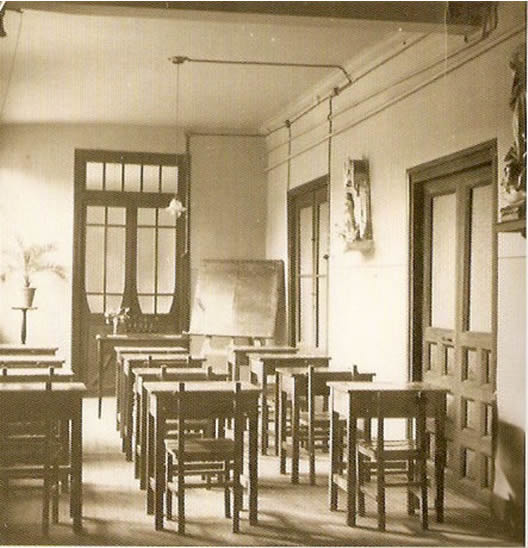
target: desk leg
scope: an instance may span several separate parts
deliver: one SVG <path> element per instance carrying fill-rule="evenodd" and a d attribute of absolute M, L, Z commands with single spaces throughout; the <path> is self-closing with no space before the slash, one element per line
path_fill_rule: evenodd
<path fill-rule="evenodd" d="M 132 446 L 133 424 L 133 403 L 134 395 L 133 388 L 134 384 L 133 379 L 133 372 L 129 370 L 128 375 L 124 376 L 123 382 L 125 387 L 124 392 L 124 448 L 127 462 L 132 460 Z"/>
<path fill-rule="evenodd" d="M 445 420 L 446 410 L 444 397 L 443 401 L 436 415 L 435 422 L 435 475 L 436 495 L 435 500 L 436 520 L 441 524 L 444 520 L 444 474 L 446 462 L 446 449 L 445 426 Z"/>
<path fill-rule="evenodd" d="M 292 401 L 292 416 L 291 420 L 292 442 L 292 453 L 291 476 L 291 481 L 294 485 L 299 483 L 299 446 L 300 442 L 299 437 L 299 414 L 300 412 L 299 407 L 298 380 L 297 376 L 293 376 L 293 381 L 294 385 Z"/>
<path fill-rule="evenodd" d="M 133 406 L 134 412 L 134 426 L 133 449 L 134 465 L 135 479 L 138 479 L 140 476 L 140 461 L 139 457 L 140 433 L 141 416 L 140 409 L 140 397 L 134 380 L 133 387 L 133 394 L 134 402 Z"/>
<path fill-rule="evenodd" d="M 250 525 L 257 525 L 258 503 L 258 413 L 256 411 L 251 414 L 249 421 L 249 506 L 249 521 Z"/>
<path fill-rule="evenodd" d="M 149 411 L 147 412 L 146 421 L 146 441 L 145 462 L 145 487 L 147 491 L 147 514 L 152 515 L 154 512 L 154 492 L 150 481 L 153 476 L 154 465 L 153 461 L 154 453 L 154 445 L 155 441 L 153 432 L 154 428 L 154 419 Z"/>
<path fill-rule="evenodd" d="M 149 416 L 147 404 L 148 397 L 146 391 L 141 387 L 140 400 L 140 437 L 139 460 L 140 488 L 142 490 L 146 489 L 148 473 L 147 465 L 148 437 L 148 428 Z"/>
<path fill-rule="evenodd" d="M 165 421 L 159 406 L 157 406 L 156 415 L 153 422 L 154 426 L 154 482 L 155 486 L 154 491 L 154 503 L 155 525 L 156 530 L 163 530 L 164 507 L 165 471 L 164 428 Z"/>
<path fill-rule="evenodd" d="M 267 395 L 266 393 L 267 389 L 267 376 L 265 371 L 263 371 L 262 380 L 262 395 L 261 402 L 262 400 L 261 421 L 261 449 L 262 455 L 266 455 L 268 446 L 268 418 Z"/>
<path fill-rule="evenodd" d="M 337 486 L 334 480 L 335 475 L 339 472 L 339 468 L 337 464 L 338 454 L 337 440 L 338 434 L 337 427 L 338 429 L 338 414 L 332 409 L 330 416 L 330 426 L 329 453 L 330 466 L 328 482 L 328 487 L 329 507 L 330 511 L 336 511 L 338 507 L 338 491 Z"/>
<path fill-rule="evenodd" d="M 115 365 L 115 386 L 116 408 L 116 431 L 122 433 L 121 428 L 122 415 L 121 402 L 122 402 L 121 395 L 121 380 L 120 369 L 122 364 L 121 360 L 116 360 Z"/>
<path fill-rule="evenodd" d="M 279 415 L 280 395 L 279 380 L 279 376 L 276 372 L 275 379 L 275 391 L 274 414 L 274 423 L 275 429 L 274 433 L 275 443 L 275 455 L 278 456 L 279 454 L 279 446 L 280 442 L 279 433 L 279 423 L 280 419 Z"/>
<path fill-rule="evenodd" d="M 356 477 L 357 473 L 356 466 L 356 445 L 357 427 L 356 418 L 352 413 L 352 395 L 349 393 L 347 431 L 347 503 L 346 507 L 347 517 L 347 525 L 352 526 L 356 526 Z"/>
<path fill-rule="evenodd" d="M 73 529 L 75 533 L 80 533 L 82 529 L 82 397 L 75 404 L 75 410 L 72 418 L 71 439 L 71 500 L 73 523 Z"/>
<path fill-rule="evenodd" d="M 285 392 L 280 389 L 279 414 L 279 454 L 280 474 L 286 474 L 286 430 L 287 396 Z"/>
<path fill-rule="evenodd" d="M 98 366 L 98 418 L 100 419 L 102 415 L 102 404 L 103 382 L 103 372 L 102 355 L 101 340 L 97 338 L 96 343 L 96 359 Z"/>

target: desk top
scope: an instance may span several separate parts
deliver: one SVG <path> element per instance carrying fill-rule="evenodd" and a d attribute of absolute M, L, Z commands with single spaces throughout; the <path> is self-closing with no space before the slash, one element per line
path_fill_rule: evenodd
<path fill-rule="evenodd" d="M 11 365 L 22 366 L 27 364 L 28 366 L 40 364 L 51 366 L 59 366 L 65 363 L 65 359 L 50 355 L 33 355 L 29 354 L 25 355 L 21 354 L 15 355 L 0 355 L 0 367 L 4 364 L 9 367 Z"/>
<path fill-rule="evenodd" d="M 204 392 L 219 393 L 235 393 L 235 384 L 231 381 L 190 381 L 188 382 L 182 381 L 185 386 L 185 392 L 200 393 Z M 153 395 L 157 392 L 171 392 L 177 394 L 179 389 L 180 381 L 162 381 L 154 382 L 144 382 L 144 389 Z M 240 392 L 247 394 L 260 395 L 262 388 L 244 381 L 240 382 Z"/>
<path fill-rule="evenodd" d="M 130 354 L 140 358 L 142 357 L 145 359 L 146 355 L 151 354 L 180 354 L 186 354 L 190 351 L 187 349 L 179 346 L 161 347 L 145 347 L 137 346 L 139 347 L 125 346 L 115 346 L 114 349 L 117 355 L 121 356 L 124 354 Z"/>
<path fill-rule="evenodd" d="M 279 361 L 283 360 L 286 361 L 294 361 L 317 360 L 325 360 L 329 361 L 331 359 L 329 356 L 322 354 L 316 354 L 300 353 L 267 353 L 251 355 L 253 354 L 249 352 L 249 357 L 251 361 L 272 361 L 270 360 Z"/>
<path fill-rule="evenodd" d="M 152 354 L 132 353 L 133 354 L 124 353 L 120 353 L 123 357 L 123 361 L 128 363 L 133 362 L 141 362 L 141 363 L 149 361 L 149 356 L 150 355 L 152 359 L 150 361 L 155 362 L 160 362 L 173 360 L 176 361 L 184 361 L 188 359 L 199 360 L 204 360 L 207 358 L 195 358 L 188 355 L 187 351 L 183 352 L 161 353 Z"/>
<path fill-rule="evenodd" d="M 7 368 L 7 375 L 4 375 L 2 370 L 0 368 L 0 383 L 6 378 L 17 377 L 49 376 L 49 372 L 48 369 L 42 367 L 22 368 L 17 367 L 15 368 L 11 368 Z M 70 368 L 61 367 L 53 370 L 53 377 L 73 376 L 73 372 Z"/>
<path fill-rule="evenodd" d="M 76 382 L 66 383 L 62 382 L 52 383 L 52 388 L 47 390 L 45 382 L 24 382 L 20 383 L 0 382 L 0 393 L 15 393 L 19 394 L 30 393 L 47 393 L 51 395 L 54 394 L 77 393 L 84 394 L 87 390 L 84 383 Z"/>
<path fill-rule="evenodd" d="M 202 374 L 205 378 L 207 375 L 207 370 L 202 368 L 183 368 L 167 367 L 165 370 L 168 375 L 176 375 L 181 374 L 182 376 L 187 375 Z M 135 368 L 134 373 L 136 377 L 155 376 L 160 376 L 162 369 L 161 367 L 148 367 L 146 368 Z"/>
<path fill-rule="evenodd" d="M 184 334 L 168 333 L 123 333 L 121 334 L 97 334 L 95 338 L 99 340 L 116 341 L 156 341 L 160 340 L 165 341 L 177 341 L 188 340 L 188 335 Z"/>
<path fill-rule="evenodd" d="M 288 346 L 265 346 L 243 345 L 234 345 L 227 350 L 236 353 L 252 353 L 256 354 L 267 353 L 293 353 L 298 352 L 299 348 Z"/>
<path fill-rule="evenodd" d="M 53 354 L 59 349 L 55 346 L 37 346 L 25 345 L 18 343 L 0 343 L 0 356 L 4 354 L 42 354 L 46 355 Z"/>
<path fill-rule="evenodd" d="M 450 391 L 447 388 L 423 382 L 360 382 L 339 381 L 327 383 L 329 386 L 338 392 L 342 392 L 346 393 L 351 392 L 357 393 L 387 392 L 427 392 L 446 393 Z"/>

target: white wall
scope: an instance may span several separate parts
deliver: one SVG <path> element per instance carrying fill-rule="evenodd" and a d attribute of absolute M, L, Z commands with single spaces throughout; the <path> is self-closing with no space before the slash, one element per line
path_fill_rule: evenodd
<path fill-rule="evenodd" d="M 0 242 L 8 242 L 19 232 L 30 242 L 53 242 L 57 244 L 56 260 L 67 268 L 69 274 L 67 282 L 43 273 L 39 278 L 35 305 L 39 309 L 29 313 L 28 343 L 57 344 L 66 358 L 70 358 L 71 322 L 71 280 L 73 240 L 73 184 L 74 150 L 78 148 L 173 153 L 185 153 L 185 136 L 179 128 L 100 125 L 71 125 L 30 124 L 0 126 Z M 254 138 L 212 138 L 192 137 L 191 142 L 191 221 L 192 271 L 196 270 L 200 258 L 264 258 L 266 200 L 265 179 L 263 172 L 264 150 L 262 141 Z M 10 342 L 19 341 L 20 317 L 11 308 L 18 281 L 11 279 L 6 283 L 0 283 L 0 341 Z"/>
<path fill-rule="evenodd" d="M 456 68 L 446 59 L 445 67 L 454 68 L 447 75 L 419 88 L 420 81 L 435 74 L 432 70 L 384 92 L 356 107 L 344 110 L 383 86 L 423 66 L 425 61 L 461 45 L 457 40 L 445 41 L 441 35 L 432 35 L 400 57 L 377 70 L 334 100 L 334 113 L 343 113 L 334 118 L 334 138 L 287 162 L 287 145 L 278 146 L 287 140 L 286 130 L 274 133 L 268 140 L 268 166 L 275 166 L 268 172 L 268 216 L 266 252 L 272 258 L 287 258 L 286 191 L 325 173 L 330 175 L 331 238 L 330 245 L 329 349 L 333 364 L 358 363 L 361 369 L 377 372 L 379 380 L 407 379 L 408 362 L 408 327 L 409 187 L 406 173 L 409 168 L 493 139 L 498 140 L 498 155 L 501 160 L 512 143 L 511 112 L 508 105 L 512 79 L 509 61 L 511 53 L 524 36 L 524 31 L 508 37 Z M 524 438 L 524 407 L 525 321 L 511 319 L 512 306 L 515 318 L 525 318 L 525 246 L 517 245 L 515 259 L 499 256 L 500 289 L 499 318 L 498 387 L 505 393 L 522 392 L 516 403 L 508 402 L 508 396 L 499 396 L 499 423 L 503 417 L 518 429 L 515 443 L 519 446 L 519 431 Z M 346 157 L 368 159 L 370 168 L 372 214 L 375 249 L 368 254 L 357 251 L 344 252 L 337 226 L 341 221 L 344 207 L 343 167 Z M 496 494 L 507 491 L 519 505 L 524 498 L 519 478 L 524 476 L 524 459 L 510 455 L 505 459 L 504 454 L 497 462 Z M 303 120 L 304 129 L 315 128 L 297 141 L 294 136 L 303 129 L 292 126 L 292 153 L 321 140 L 321 131 L 328 130 L 327 110 L 319 107 Z M 524 16 L 523 5 L 499 6 L 500 25 L 490 39 L 522 23 Z"/>

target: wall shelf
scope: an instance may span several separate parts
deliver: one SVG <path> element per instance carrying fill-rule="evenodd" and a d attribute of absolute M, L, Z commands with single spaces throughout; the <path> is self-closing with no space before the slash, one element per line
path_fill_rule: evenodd
<path fill-rule="evenodd" d="M 520 232 L 526 238 L 526 222 L 525 218 L 520 220 L 515 220 L 500 222 L 495 224 L 495 232 Z"/>

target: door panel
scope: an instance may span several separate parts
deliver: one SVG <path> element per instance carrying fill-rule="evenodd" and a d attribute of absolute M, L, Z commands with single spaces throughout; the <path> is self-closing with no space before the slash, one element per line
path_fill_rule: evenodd
<path fill-rule="evenodd" d="M 491 164 L 425 181 L 415 197 L 415 203 L 421 204 L 417 224 L 423 228 L 423 236 L 420 243 L 423 263 L 413 284 L 423 284 L 423 299 L 420 317 L 415 318 L 415 322 L 421 322 L 417 329 L 422 335 L 421 367 L 424 380 L 447 387 L 450 391 L 447 406 L 447 442 L 449 479 L 454 486 L 485 502 L 490 501 L 493 478 L 492 453 L 492 424 L 495 401 L 495 358 L 492 354 L 492 286 L 494 273 L 492 229 L 493 209 L 492 177 Z"/>

